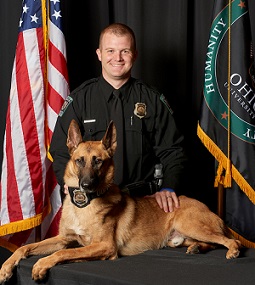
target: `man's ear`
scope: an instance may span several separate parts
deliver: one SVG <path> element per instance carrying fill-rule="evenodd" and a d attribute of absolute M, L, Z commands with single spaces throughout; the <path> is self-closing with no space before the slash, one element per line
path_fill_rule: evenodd
<path fill-rule="evenodd" d="M 99 48 L 97 50 L 96 48 L 96 53 L 98 57 L 99 61 L 101 61 L 101 52 Z"/>

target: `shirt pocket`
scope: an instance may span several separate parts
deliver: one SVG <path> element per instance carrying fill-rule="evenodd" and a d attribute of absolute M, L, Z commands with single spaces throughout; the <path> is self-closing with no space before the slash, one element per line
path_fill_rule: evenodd
<path fill-rule="evenodd" d="M 153 150 L 154 138 L 153 125 L 154 127 L 153 122 L 144 118 L 141 119 L 134 115 L 135 116 L 129 117 L 131 118 L 126 118 L 125 124 L 126 128 L 126 142 L 127 146 L 133 146 L 127 148 L 127 154 L 132 155 L 136 154 L 141 155 L 145 153 L 151 153 Z"/>
<path fill-rule="evenodd" d="M 84 120 L 83 125 L 84 123 L 84 134 L 83 138 L 85 141 L 90 140 L 94 141 L 97 140 L 101 140 L 103 137 L 105 133 L 108 126 L 108 122 L 105 120 L 98 120 L 94 119 L 92 120 Z"/>

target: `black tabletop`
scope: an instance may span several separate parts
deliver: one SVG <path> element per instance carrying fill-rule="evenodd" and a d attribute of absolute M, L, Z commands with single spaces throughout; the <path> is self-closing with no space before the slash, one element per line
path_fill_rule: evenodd
<path fill-rule="evenodd" d="M 227 249 L 223 248 L 214 250 L 203 254 L 189 255 L 185 253 L 185 248 L 176 249 L 170 248 L 163 248 L 165 249 L 149 251 L 139 255 L 127 257 L 122 257 L 113 261 L 108 260 L 104 261 L 94 261 L 77 263 L 61 264 L 54 267 L 49 271 L 45 280 L 39 283 L 39 284 L 62 285 L 83 285 L 87 284 L 108 285 L 122 284 L 131 285 L 155 285 L 167 285 L 171 284 L 176 285 L 231 285 L 246 285 L 255 284 L 255 249 L 242 249 L 240 255 L 237 259 L 227 260 L 225 256 Z M 32 285 L 37 283 L 31 279 L 31 272 L 33 264 L 41 257 L 30 257 L 21 261 L 13 276 L 7 284 Z"/>

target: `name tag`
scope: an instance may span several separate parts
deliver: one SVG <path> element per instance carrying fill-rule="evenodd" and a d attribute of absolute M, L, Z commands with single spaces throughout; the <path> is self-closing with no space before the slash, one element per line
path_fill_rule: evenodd
<path fill-rule="evenodd" d="M 88 120 L 84 120 L 84 124 L 89 123 L 97 122 L 96 121 L 96 119 L 90 119 Z"/>

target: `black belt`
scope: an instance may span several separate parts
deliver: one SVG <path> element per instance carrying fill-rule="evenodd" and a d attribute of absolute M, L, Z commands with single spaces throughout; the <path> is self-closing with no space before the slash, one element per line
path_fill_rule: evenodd
<path fill-rule="evenodd" d="M 122 192 L 127 193 L 131 196 L 135 196 L 139 197 L 154 194 L 157 190 L 158 192 L 158 185 L 153 182 L 138 181 L 130 184 L 128 184 L 122 187 L 121 190 Z"/>

